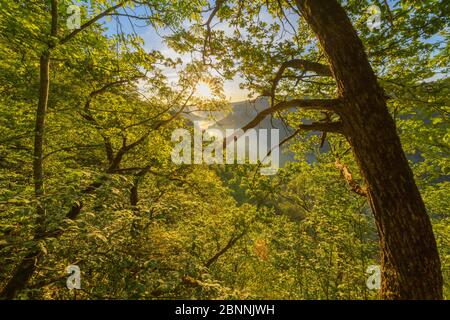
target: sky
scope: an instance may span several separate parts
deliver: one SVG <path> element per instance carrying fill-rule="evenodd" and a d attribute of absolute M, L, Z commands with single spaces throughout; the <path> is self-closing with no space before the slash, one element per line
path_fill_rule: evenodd
<path fill-rule="evenodd" d="M 141 36 L 145 42 L 144 48 L 147 50 L 159 50 L 166 57 L 174 59 L 179 58 L 185 63 L 189 62 L 191 58 L 189 54 L 181 55 L 166 45 L 160 35 L 157 34 L 152 28 L 148 28 Z M 230 81 L 230 80 L 224 82 L 224 93 L 228 101 L 233 102 L 243 101 L 248 99 L 248 91 L 239 88 L 240 78 L 236 77 L 236 78 Z M 166 75 L 170 81 L 177 81 L 177 75 L 176 70 L 167 68 L 165 71 Z M 207 90 L 204 84 L 200 84 L 199 89 L 199 95 L 208 95 Z"/>
<path fill-rule="evenodd" d="M 122 30 L 126 33 L 132 33 L 134 30 L 144 41 L 144 49 L 149 50 L 157 50 L 167 57 L 173 59 L 180 58 L 185 64 L 191 60 L 190 54 L 181 55 L 172 49 L 168 47 L 164 41 L 163 37 L 170 34 L 170 30 L 160 29 L 156 31 L 152 26 L 140 27 L 136 25 L 145 25 L 140 21 L 133 21 L 135 24 L 133 29 L 129 21 L 126 17 L 117 17 L 122 25 Z M 243 81 L 238 75 L 234 79 L 224 81 L 224 93 L 228 102 L 239 102 L 249 100 L 249 91 L 241 88 L 239 86 Z M 214 30 L 220 30 L 224 31 L 226 35 L 232 35 L 233 29 L 226 23 L 214 18 L 211 24 Z M 102 19 L 101 21 L 109 30 L 106 34 L 114 34 L 118 32 L 117 23 L 114 19 Z M 167 68 L 163 71 L 170 81 L 176 82 L 177 78 L 177 74 L 176 70 Z M 268 22 L 275 22 L 265 8 L 262 8 L 260 14 L 260 20 Z M 134 11 L 136 15 L 145 15 L 145 11 L 136 7 Z M 204 13 L 204 22 L 208 19 L 210 12 Z M 203 85 L 203 93 L 208 94 Z M 241 33 L 244 37 L 246 32 L 241 30 Z M 283 38 L 288 37 L 287 33 Z M 290 21 L 295 23 L 295 20 Z"/>
<path fill-rule="evenodd" d="M 149 51 L 154 50 L 158 50 L 165 56 L 173 59 L 180 58 L 184 63 L 188 63 L 191 59 L 190 54 L 181 55 L 172 49 L 168 47 L 163 38 L 166 35 L 171 34 L 168 30 L 161 29 L 157 31 L 151 26 L 141 27 L 136 27 L 135 25 L 134 29 L 139 36 L 144 40 L 144 49 Z M 238 77 L 224 82 L 224 93 L 228 102 L 238 102 L 248 100 L 249 91 L 240 89 L 239 86 L 242 80 Z M 104 19 L 100 21 L 108 28 L 107 34 L 111 35 L 117 33 L 117 22 L 113 19 Z M 170 82 L 176 82 L 178 78 L 176 69 L 167 68 L 162 70 Z M 122 26 L 122 30 L 127 33 L 131 33 L 133 30 L 127 18 L 119 17 Z M 200 84 L 198 91 L 198 96 L 207 96 L 211 94 L 205 84 Z M 215 25 L 215 29 L 220 28 L 225 31 L 229 31 L 225 25 Z M 143 23 L 138 21 L 137 25 L 143 25 Z M 135 13 L 139 13 L 138 9 Z"/>
<path fill-rule="evenodd" d="M 151 26 L 141 27 L 137 27 L 136 25 L 143 25 L 142 21 L 133 21 L 135 24 L 134 30 L 144 41 L 144 49 L 149 50 L 157 50 L 167 57 L 173 59 L 180 58 L 185 63 L 189 62 L 191 58 L 189 54 L 181 55 L 176 52 L 172 49 L 168 47 L 162 36 L 170 34 L 169 31 L 164 29 L 156 31 Z M 224 82 L 224 93 L 228 101 L 233 102 L 248 100 L 249 91 L 240 89 L 239 84 L 243 81 L 238 77 L 232 80 Z M 117 32 L 117 23 L 114 19 L 110 20 L 103 19 L 101 22 L 108 28 L 107 34 L 113 34 Z M 122 25 L 122 30 L 127 33 L 134 32 L 130 24 L 130 23 L 126 17 L 118 17 Z M 220 29 L 229 34 L 232 32 L 231 28 L 224 23 L 218 23 L 217 19 L 214 19 L 212 24 L 215 29 Z M 167 68 L 164 71 L 170 82 L 177 82 L 177 71 L 173 69 Z M 199 95 L 207 96 L 210 94 L 206 85 L 200 85 L 199 91 Z M 273 20 L 267 12 L 262 11 L 261 16 L 262 20 L 273 22 Z M 145 12 L 138 8 L 135 9 L 135 14 L 145 14 Z M 391 7 L 393 4 L 393 0 L 387 1 Z M 208 13 L 206 13 L 204 19 L 206 22 Z"/>

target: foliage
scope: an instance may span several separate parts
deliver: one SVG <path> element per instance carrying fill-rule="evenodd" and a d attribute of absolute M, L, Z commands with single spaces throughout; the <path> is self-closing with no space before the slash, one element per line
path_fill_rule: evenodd
<path fill-rule="evenodd" d="M 295 154 L 295 159 L 273 177 L 260 176 L 255 165 L 177 166 L 170 161 L 172 130 L 190 125 L 180 114 L 192 105 L 201 110 L 222 110 L 228 108 L 221 88 L 223 81 L 241 77 L 242 87 L 255 96 L 267 94 L 277 68 L 283 61 L 300 56 L 319 62 L 326 61 L 313 35 L 287 1 L 226 1 L 215 17 L 229 27 L 205 32 L 204 13 L 210 11 L 207 1 L 129 1 L 120 13 L 131 15 L 133 9 L 146 18 L 131 17 L 132 26 L 144 19 L 149 27 L 171 32 L 164 39 L 178 53 L 191 53 L 194 57 L 188 63 L 166 57 L 161 51 L 147 49 L 141 36 L 134 32 L 111 32 L 112 21 L 97 21 L 64 44 L 57 42 L 71 33 L 63 23 L 59 24 L 60 39 L 50 38 L 50 1 L 17 1 L 1 0 L 0 9 L 0 286 L 4 285 L 28 250 L 38 247 L 43 256 L 27 288 L 17 297 L 23 299 L 167 299 L 171 298 L 222 299 L 373 299 L 377 293 L 366 288 L 367 266 L 379 264 L 376 229 L 367 201 L 352 192 L 334 164 L 336 159 L 346 163 L 359 182 L 363 182 L 345 139 L 333 134 L 328 135 L 324 148 L 317 133 L 301 133 L 284 148 Z M 450 294 L 449 224 L 448 99 L 448 6 L 439 1 L 393 1 L 390 8 L 382 7 L 383 16 L 390 17 L 379 32 L 371 33 L 366 26 L 368 1 L 342 1 L 361 37 L 380 82 L 390 97 L 389 106 L 432 221 L 441 256 L 447 299 Z M 39 86 L 39 56 L 53 45 L 44 149 L 45 197 L 36 198 L 33 188 L 33 138 Z M 280 83 L 277 97 L 329 97 L 337 88 L 325 78 L 307 77 L 300 81 L 298 71 L 291 71 Z M 68 3 L 81 3 L 84 22 L 120 1 L 60 1 L 59 13 L 62 20 L 67 17 Z M 275 114 L 293 129 L 307 119 L 321 120 L 324 115 L 314 111 L 295 110 Z M 67 290 L 65 268 L 73 263 L 82 269 L 82 290 Z M 44 225 L 48 235 L 40 240 L 34 236 L 39 220 L 36 213 L 37 202 L 44 202 L 46 210 Z M 204 99 L 195 96 L 196 84 L 206 79 L 214 89 L 215 97 Z M 67 213 L 74 204 L 82 205 L 81 214 L 75 219 L 68 218 Z M 173 83 L 166 77 L 166 68 L 178 71 L 177 83 Z"/>

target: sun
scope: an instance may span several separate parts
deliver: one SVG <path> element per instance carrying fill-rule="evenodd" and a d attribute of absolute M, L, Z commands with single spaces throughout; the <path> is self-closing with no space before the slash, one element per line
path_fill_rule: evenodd
<path fill-rule="evenodd" d="M 196 88 L 196 95 L 200 97 L 207 98 L 212 98 L 214 95 L 210 87 L 207 83 L 203 82 L 199 82 Z"/>

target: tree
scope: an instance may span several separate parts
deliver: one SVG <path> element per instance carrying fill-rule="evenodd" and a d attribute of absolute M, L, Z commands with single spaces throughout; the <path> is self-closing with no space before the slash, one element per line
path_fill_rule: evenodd
<path fill-rule="evenodd" d="M 440 262 L 436 244 L 429 218 L 400 143 L 393 120 L 388 111 L 384 92 L 380 87 L 367 59 L 363 46 L 344 11 L 336 1 L 297 1 L 297 6 L 316 34 L 330 64 L 333 75 L 338 85 L 338 98 L 342 100 L 342 105 L 334 110 L 341 116 L 343 131 L 349 141 L 367 185 L 368 199 L 375 217 L 380 238 L 382 257 L 382 297 L 393 299 L 442 299 L 442 278 Z"/>
<path fill-rule="evenodd" d="M 33 175 L 37 217 L 35 225 L 34 240 L 36 241 L 60 235 L 64 230 L 47 230 L 49 215 L 46 208 L 47 201 L 44 191 L 44 159 L 45 155 L 44 142 L 47 112 L 49 100 L 51 74 L 50 69 L 52 55 L 58 54 L 62 58 L 67 58 L 66 46 L 73 42 L 88 30 L 94 28 L 99 20 L 109 16 L 120 15 L 133 19 L 145 20 L 152 24 L 155 18 L 159 24 L 178 24 L 178 16 L 184 13 L 176 7 L 161 14 L 163 10 L 159 8 L 154 8 L 154 15 L 137 16 L 130 14 L 124 9 L 124 13 L 116 13 L 117 9 L 124 8 L 134 1 L 114 1 L 100 2 L 94 6 L 98 12 L 75 30 L 65 30 L 60 21 L 61 13 L 66 11 L 68 5 L 56 0 L 52 0 L 46 5 L 29 4 L 25 12 L 30 16 L 34 15 L 33 8 L 45 16 L 49 16 L 48 20 L 38 20 L 37 24 L 44 25 L 45 34 L 36 33 L 34 41 L 39 42 L 36 52 L 39 57 L 39 92 L 35 120 L 33 156 Z M 147 80 L 151 85 L 159 82 L 149 78 L 158 61 L 145 53 L 138 41 L 131 39 L 130 44 L 135 52 L 122 55 L 125 62 L 131 65 L 131 72 L 123 72 L 119 67 L 116 74 L 108 74 L 104 78 L 112 78 L 112 81 L 89 93 L 82 114 L 83 118 L 96 127 L 101 127 L 91 114 L 90 105 L 92 100 L 114 87 L 132 83 L 139 79 Z M 150 133 L 174 119 L 184 108 L 188 102 L 190 96 L 180 94 L 176 100 L 171 102 L 177 104 L 181 109 L 173 115 L 166 117 L 168 112 L 177 105 L 171 105 L 162 112 L 163 118 L 147 119 L 140 124 L 151 123 L 151 127 L 134 141 L 129 143 L 126 134 L 122 136 L 122 144 L 115 154 L 111 139 L 103 135 L 107 158 L 109 163 L 105 173 L 110 175 L 118 170 L 125 155 L 145 141 Z M 27 252 L 22 260 L 16 267 L 11 278 L 2 290 L 0 296 L 6 298 L 14 298 L 19 292 L 25 288 L 33 275 L 42 256 L 42 251 L 37 247 L 33 247 Z M 77 219 L 83 205 L 81 201 L 77 199 L 71 206 L 66 215 L 68 219 Z M 5 14 L 7 24 L 6 37 L 10 36 L 15 27 L 20 29 L 17 18 Z M 104 177 L 93 182 L 81 190 L 81 194 L 89 194 L 98 189 L 105 181 Z M 19 10 L 20 5 L 27 4 L 17 4 L 4 8 L 4 13 L 8 10 Z M 35 25 L 30 26 L 27 20 L 24 29 L 19 31 L 22 36 L 27 28 L 35 30 Z M 148 2 L 138 3 L 151 8 L 155 4 Z M 188 80 L 183 91 L 193 87 Z M 131 124 L 130 128 L 138 126 Z M 65 34 L 61 34 L 61 28 Z M 139 62 L 135 61 L 138 56 Z"/>

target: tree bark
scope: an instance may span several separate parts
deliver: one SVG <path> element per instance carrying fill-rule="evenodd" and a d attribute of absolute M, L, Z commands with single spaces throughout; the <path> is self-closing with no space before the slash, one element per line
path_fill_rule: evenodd
<path fill-rule="evenodd" d="M 133 184 L 131 188 L 130 189 L 130 205 L 134 207 L 136 207 L 138 203 L 139 199 L 138 194 L 138 187 L 139 181 L 136 179 Z"/>
<path fill-rule="evenodd" d="M 42 219 L 45 214 L 45 207 L 42 198 L 44 191 L 43 160 L 43 143 L 45 127 L 45 117 L 48 103 L 49 85 L 49 70 L 50 56 L 48 52 L 45 52 L 40 58 L 40 80 L 39 99 L 36 114 L 34 146 L 33 173 L 35 194 L 38 201 L 37 210 L 38 217 Z"/>
<path fill-rule="evenodd" d="M 331 67 L 333 75 L 337 83 L 339 98 L 343 100 L 343 105 L 337 112 L 342 118 L 343 130 L 350 144 L 362 174 L 366 181 L 368 200 L 373 212 L 379 234 L 381 251 L 382 279 L 381 298 L 390 299 L 442 299 L 442 278 L 440 261 L 431 223 L 400 142 L 394 122 L 387 109 L 385 96 L 368 61 L 363 45 L 344 10 L 336 0 L 297 0 L 297 7 L 316 35 Z"/>

